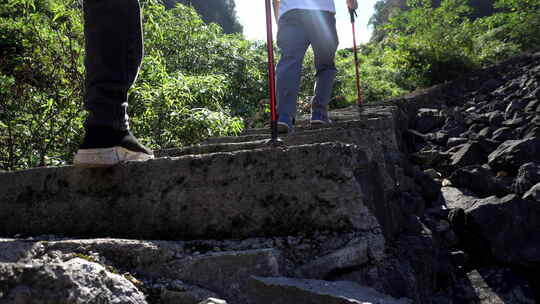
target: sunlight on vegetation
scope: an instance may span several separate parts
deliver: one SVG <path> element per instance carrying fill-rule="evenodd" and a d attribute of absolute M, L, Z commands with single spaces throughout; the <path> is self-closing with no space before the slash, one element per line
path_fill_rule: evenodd
<path fill-rule="evenodd" d="M 141 1 L 144 16 L 145 56 L 138 79 L 131 91 L 129 103 L 132 128 L 140 139 L 154 149 L 193 144 L 212 136 L 238 135 L 246 126 L 263 127 L 268 116 L 268 105 L 261 106 L 259 101 L 268 97 L 266 50 L 263 42 L 247 41 L 239 34 L 227 35 L 217 24 L 205 24 L 193 8 L 180 5 L 168 10 L 157 0 Z M 69 163 L 81 139 L 85 114 L 82 110 L 84 71 L 84 43 L 81 1 L 49 0 L 5 0 L 0 5 L 0 169 L 11 170 Z M 372 21 L 375 35 L 371 42 L 360 47 L 362 89 L 367 102 L 375 102 L 402 95 L 415 89 L 451 80 L 466 73 L 540 46 L 540 0 L 492 0 L 495 13 L 476 18 L 467 0 L 442 0 L 435 6 L 428 0 L 391 1 L 380 0 Z M 355 103 L 354 64 L 352 50 L 339 50 L 335 62 L 339 70 L 335 86 L 332 107 L 343 107 Z M 307 100 L 312 93 L 314 79 L 313 54 L 308 51 L 299 99 Z"/>

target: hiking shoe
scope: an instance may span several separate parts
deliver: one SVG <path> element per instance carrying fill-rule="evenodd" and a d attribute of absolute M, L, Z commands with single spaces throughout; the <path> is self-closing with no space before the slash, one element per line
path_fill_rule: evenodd
<path fill-rule="evenodd" d="M 132 135 L 130 131 L 121 131 L 115 130 L 109 127 L 89 127 L 86 131 L 85 137 L 81 145 L 74 158 L 74 165 L 78 167 L 105 167 L 112 166 L 125 161 L 143 161 L 155 158 L 152 151 L 143 145 Z"/>
<path fill-rule="evenodd" d="M 328 116 L 328 112 L 325 110 L 312 110 L 311 119 L 311 121 L 310 121 L 313 126 L 313 124 L 317 125 L 326 124 L 332 123 L 331 122 Z"/>
<path fill-rule="evenodd" d="M 277 122 L 277 129 L 278 133 L 292 133 L 293 129 L 294 121 L 295 120 L 290 118 L 292 117 L 285 115 L 280 115 Z"/>

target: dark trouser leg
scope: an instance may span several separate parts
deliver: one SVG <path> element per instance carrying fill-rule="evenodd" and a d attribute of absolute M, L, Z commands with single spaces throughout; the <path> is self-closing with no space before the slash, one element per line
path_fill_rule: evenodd
<path fill-rule="evenodd" d="M 281 51 L 282 56 L 277 66 L 276 73 L 277 79 L 276 84 L 278 105 L 277 110 L 278 115 L 283 116 L 295 117 L 303 60 L 309 44 L 305 30 L 302 25 L 300 15 L 304 12 L 297 10 L 293 10 L 280 17 L 277 38 L 277 43 Z"/>
<path fill-rule="evenodd" d="M 143 48 L 140 7 L 138 0 L 84 0 L 84 13 L 86 48 L 85 65 L 86 69 L 85 98 L 85 107 L 89 113 L 86 123 L 86 127 L 98 126 L 111 127 L 117 130 L 125 130 L 129 129 L 127 110 L 127 93 L 136 78 L 143 55 Z"/>
<path fill-rule="evenodd" d="M 306 21 L 309 25 L 309 39 L 313 49 L 316 72 L 316 79 L 314 91 L 314 97 L 312 101 L 312 110 L 325 111 L 330 100 L 334 82 L 337 72 L 335 65 L 335 55 L 339 41 L 336 30 L 336 23 L 334 14 L 329 12 L 313 11 L 310 20 Z"/>

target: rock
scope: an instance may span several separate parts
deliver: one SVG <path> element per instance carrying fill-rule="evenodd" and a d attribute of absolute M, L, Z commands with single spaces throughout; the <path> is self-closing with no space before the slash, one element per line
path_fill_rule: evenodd
<path fill-rule="evenodd" d="M 407 143 L 413 147 L 415 149 L 423 144 L 427 141 L 427 139 L 426 135 L 421 133 L 415 130 L 409 129 L 405 132 L 404 136 L 406 139 Z"/>
<path fill-rule="evenodd" d="M 452 182 L 448 179 L 443 179 L 441 183 L 441 184 L 443 187 L 452 186 Z"/>
<path fill-rule="evenodd" d="M 414 177 L 414 181 L 418 184 L 419 188 L 419 192 L 424 200 L 429 203 L 438 199 L 440 194 L 441 185 L 432 178 L 427 174 L 420 170 L 416 168 L 413 171 Z"/>
<path fill-rule="evenodd" d="M 448 147 L 453 147 L 464 144 L 468 142 L 468 140 L 467 138 L 457 137 L 453 137 L 448 139 L 447 144 Z"/>
<path fill-rule="evenodd" d="M 411 154 L 411 160 L 415 163 L 419 164 L 423 167 L 438 167 L 439 164 L 444 162 L 448 159 L 450 155 L 434 147 L 427 146 L 421 150 L 415 153 Z"/>
<path fill-rule="evenodd" d="M 408 232 L 403 233 L 393 244 L 390 252 L 396 253 L 374 264 L 369 263 L 360 267 L 353 267 L 336 272 L 329 276 L 327 280 L 338 281 L 351 281 L 364 286 L 372 287 L 381 292 L 392 296 L 396 298 L 409 298 L 415 303 L 424 303 L 433 292 L 436 286 L 435 273 L 440 263 L 438 255 L 438 245 L 434 240 L 429 230 L 416 218 L 411 218 L 411 222 L 415 221 L 416 227 L 413 223 L 409 224 Z"/>
<path fill-rule="evenodd" d="M 456 250 L 458 251 L 452 251 L 450 255 L 451 255 L 451 261 L 454 266 L 460 271 L 463 271 L 466 267 L 469 261 L 469 259 L 468 255 L 464 252 L 460 250 Z"/>
<path fill-rule="evenodd" d="M 437 172 L 435 169 L 431 168 L 430 169 L 424 170 L 424 173 L 428 175 L 430 178 L 435 179 L 440 178 L 442 177 L 441 173 Z"/>
<path fill-rule="evenodd" d="M 491 135 L 492 131 L 490 127 L 484 127 L 483 129 L 478 132 L 477 138 L 481 139 L 483 138 L 487 138 Z"/>
<path fill-rule="evenodd" d="M 540 182 L 540 163 L 530 162 L 522 165 L 519 169 L 517 176 L 512 186 L 515 193 L 519 194 L 523 194 L 527 191 L 534 185 Z"/>
<path fill-rule="evenodd" d="M 536 137 L 520 140 L 508 140 L 503 143 L 493 152 L 488 157 L 488 163 L 493 170 L 500 171 L 517 172 L 520 166 L 526 163 L 531 162 L 538 161 L 540 153 L 540 138 Z"/>
<path fill-rule="evenodd" d="M 532 304 L 537 303 L 534 297 L 534 294 L 526 280 L 508 269 L 502 268 L 486 268 L 484 269 L 474 270 L 466 274 L 466 277 L 457 282 L 454 292 L 454 299 L 455 303 L 467 303 L 490 304 L 500 303 L 511 304 Z"/>
<path fill-rule="evenodd" d="M 443 131 L 436 131 L 438 132 L 429 133 L 425 135 L 425 139 L 434 143 L 441 146 L 446 144 L 448 140 L 448 134 Z"/>
<path fill-rule="evenodd" d="M 502 125 L 505 127 L 516 128 L 523 126 L 526 122 L 526 120 L 522 117 L 515 117 L 515 118 L 503 121 Z"/>
<path fill-rule="evenodd" d="M 503 127 L 494 131 L 493 134 L 492 139 L 494 140 L 501 141 L 505 141 L 514 139 L 516 136 L 514 129 L 509 127 Z"/>
<path fill-rule="evenodd" d="M 161 292 L 160 299 L 160 304 L 190 304 L 207 303 L 204 301 L 217 298 L 216 294 L 208 290 L 194 286 L 188 285 L 180 281 L 176 281 L 174 291 L 167 288 L 163 288 Z"/>
<path fill-rule="evenodd" d="M 470 207 L 466 211 L 466 215 L 469 231 L 475 231 L 481 238 L 487 242 L 491 255 L 502 262 L 528 267 L 532 267 L 540 262 L 540 224 L 540 204 L 522 199 L 515 195 L 508 195 L 502 198 L 498 198 L 494 196 L 478 200 Z M 483 255 L 482 251 L 474 254 Z"/>
<path fill-rule="evenodd" d="M 463 125 L 459 123 L 454 120 L 447 120 L 447 121 L 441 130 L 445 132 L 450 137 L 456 137 L 467 130 Z"/>
<path fill-rule="evenodd" d="M 63 263 L 43 264 L 0 263 L 0 303 L 44 303 L 67 304 L 100 303 L 123 304 L 146 304 L 145 296 L 128 280 L 122 276 L 111 273 L 103 266 L 80 258 L 75 258 Z"/>
<path fill-rule="evenodd" d="M 486 155 L 481 145 L 477 143 L 473 142 L 469 143 L 463 145 L 458 151 L 451 156 L 451 165 L 455 167 L 462 167 L 475 164 L 483 164 L 487 159 Z"/>
<path fill-rule="evenodd" d="M 535 126 L 531 126 L 527 131 L 523 137 L 523 139 L 533 138 L 538 137 L 540 137 L 540 127 Z"/>
<path fill-rule="evenodd" d="M 271 278 L 256 277 L 252 277 L 250 281 L 251 288 L 250 291 L 253 303 L 264 304 L 292 303 L 299 304 L 347 304 L 362 303 L 385 304 L 411 303 L 408 299 L 402 299 L 398 300 L 386 295 L 380 293 L 371 288 L 361 286 L 351 282 L 336 282 L 275 277 Z"/>
<path fill-rule="evenodd" d="M 376 263 L 384 258 L 384 250 L 385 248 L 384 239 L 380 237 L 373 237 L 371 238 L 357 239 L 350 242 L 346 247 L 327 255 L 320 257 L 309 263 L 300 267 L 296 272 L 299 277 L 313 279 L 326 279 L 329 274 L 345 269 L 357 267 L 369 262 Z"/>
<path fill-rule="evenodd" d="M 418 112 L 415 121 L 415 129 L 422 133 L 427 133 L 432 130 L 436 128 L 440 128 L 444 123 L 444 118 L 441 114 L 439 110 L 435 109 L 422 108 L 418 110 Z"/>
<path fill-rule="evenodd" d="M 486 114 L 488 118 L 489 124 L 492 126 L 500 126 L 504 120 L 504 113 L 503 113 L 500 111 L 496 111 Z"/>
<path fill-rule="evenodd" d="M 521 101 L 513 101 L 509 103 L 507 107 L 504 115 L 506 120 L 511 119 L 519 112 L 523 110 L 523 106 Z"/>
<path fill-rule="evenodd" d="M 494 90 L 503 84 L 504 83 L 497 79 L 489 79 L 483 83 L 479 91 L 481 93 L 488 93 Z"/>
<path fill-rule="evenodd" d="M 475 123 L 469 127 L 468 133 L 468 137 L 471 139 L 476 139 L 479 137 L 478 135 L 481 130 L 485 128 L 485 124 Z"/>
<path fill-rule="evenodd" d="M 498 148 L 499 146 L 502 142 L 486 138 L 482 138 L 475 141 L 476 142 L 481 146 L 485 154 L 488 155 Z"/>
<path fill-rule="evenodd" d="M 215 298 L 209 298 L 205 300 L 197 304 L 226 304 L 228 303 L 224 300 Z M 178 304 L 180 304 L 179 302 Z"/>
<path fill-rule="evenodd" d="M 523 196 L 523 199 L 530 200 L 536 202 L 540 202 L 540 183 L 537 184 L 529 189 Z"/>
<path fill-rule="evenodd" d="M 37 255 L 43 251 L 43 245 L 39 243 L 30 241 L 19 241 L 12 239 L 0 239 L 0 262 L 7 263 L 30 263 L 33 257 Z"/>
<path fill-rule="evenodd" d="M 537 109 L 539 109 L 540 107 L 540 99 L 534 99 L 536 100 L 531 100 L 527 105 L 524 110 L 527 113 L 537 113 Z"/>
<path fill-rule="evenodd" d="M 464 189 L 460 189 L 455 187 L 448 186 L 441 188 L 441 192 L 447 207 L 450 209 L 462 208 L 463 209 L 470 207 L 471 205 L 477 197 L 468 191 Z"/>
<path fill-rule="evenodd" d="M 236 252 L 226 252 L 187 256 L 187 257 L 175 260 L 167 264 L 166 268 L 159 271 L 159 274 L 166 277 L 180 280 L 189 284 L 200 286 L 218 293 L 234 303 L 238 302 L 243 304 L 246 300 L 245 292 L 249 277 L 253 275 L 258 276 L 277 276 L 281 275 L 281 255 L 279 251 L 275 249 L 258 249 Z"/>
<path fill-rule="evenodd" d="M 453 186 L 470 190 L 480 197 L 486 197 L 494 194 L 501 196 L 512 193 L 512 178 L 507 176 L 496 177 L 490 169 L 479 166 L 471 166 L 459 169 L 453 172 L 449 178 L 451 181 Z"/>

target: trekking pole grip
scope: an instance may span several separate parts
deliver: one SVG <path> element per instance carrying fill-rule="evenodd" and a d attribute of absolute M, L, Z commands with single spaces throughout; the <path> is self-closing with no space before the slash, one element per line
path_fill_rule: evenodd
<path fill-rule="evenodd" d="M 356 16 L 357 18 L 357 14 L 355 9 L 349 9 L 350 16 L 351 20 L 351 23 L 354 23 L 355 21 Z"/>

